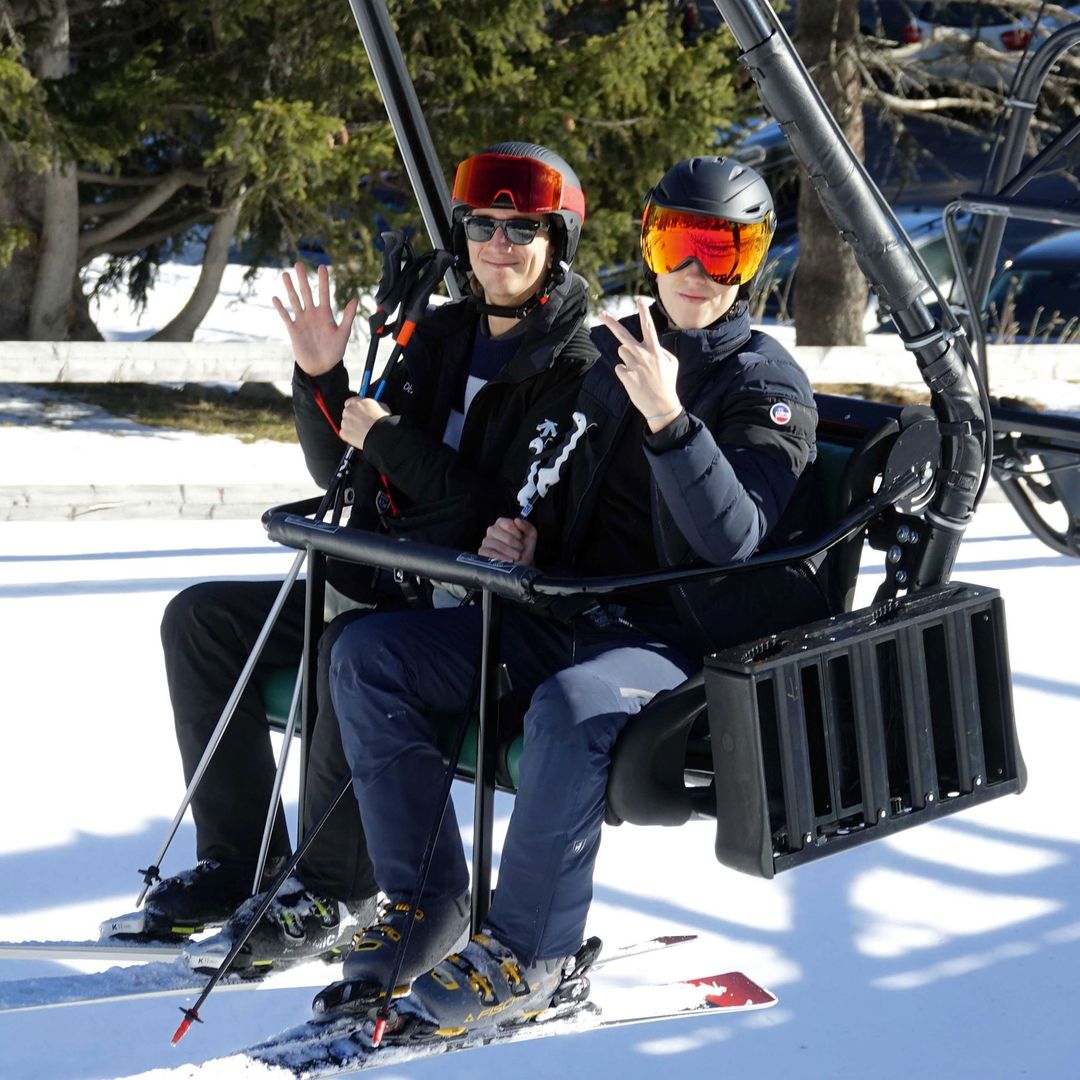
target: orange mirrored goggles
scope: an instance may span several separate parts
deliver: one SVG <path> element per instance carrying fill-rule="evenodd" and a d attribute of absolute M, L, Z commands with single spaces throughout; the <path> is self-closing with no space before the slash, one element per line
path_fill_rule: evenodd
<path fill-rule="evenodd" d="M 671 273 L 691 260 L 697 260 L 707 276 L 722 285 L 737 285 L 749 281 L 758 270 L 767 252 L 775 227 L 775 217 L 770 211 L 762 221 L 745 223 L 659 206 L 651 202 L 647 205 L 642 222 L 641 245 L 645 265 L 655 274 Z"/>
<path fill-rule="evenodd" d="M 575 212 L 584 219 L 585 205 L 583 191 L 567 182 L 558 170 L 534 159 L 494 153 L 482 153 L 466 159 L 457 168 L 453 188 L 453 199 L 472 207 L 491 208 L 508 201 L 517 212 L 540 214 L 563 210 Z"/>

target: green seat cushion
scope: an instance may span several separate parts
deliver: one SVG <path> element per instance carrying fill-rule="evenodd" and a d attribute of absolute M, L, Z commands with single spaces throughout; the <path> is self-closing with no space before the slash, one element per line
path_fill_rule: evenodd
<path fill-rule="evenodd" d="M 843 511 L 839 504 L 844 471 L 852 452 L 851 448 L 820 440 L 817 444 L 817 457 L 815 465 L 817 483 L 824 496 L 827 514 L 830 521 L 837 520 Z"/>
<path fill-rule="evenodd" d="M 254 680 L 261 693 L 268 721 L 273 730 L 284 731 L 287 724 L 298 669 L 294 667 L 277 667 L 257 670 L 254 676 Z"/>

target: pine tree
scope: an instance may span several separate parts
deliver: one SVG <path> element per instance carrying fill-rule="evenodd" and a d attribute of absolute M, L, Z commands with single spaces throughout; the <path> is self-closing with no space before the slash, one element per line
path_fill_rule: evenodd
<path fill-rule="evenodd" d="M 93 289 L 125 288 L 138 300 L 152 284 L 158 266 L 194 235 L 206 240 L 202 279 L 188 305 L 160 336 L 188 339 L 212 298 L 231 244 L 242 240 L 251 259 L 292 259 L 302 238 L 322 245 L 335 263 L 335 280 L 342 291 L 371 284 L 378 270 L 377 232 L 388 225 L 420 223 L 374 79 L 346 0 L 280 0 L 272 6 L 247 0 L 116 0 L 106 6 L 85 0 L 30 0 L 0 6 L 0 176 L 0 241 L 0 337 L 94 337 L 85 266 L 99 255 L 108 260 Z M 741 115 L 733 85 L 734 45 L 725 31 L 683 41 L 665 2 L 430 0 L 422 5 L 396 0 L 390 10 L 447 179 L 455 162 L 494 141 L 521 138 L 551 145 L 579 170 L 590 206 L 579 266 L 596 281 L 600 267 L 635 261 L 635 220 L 646 192 L 673 159 L 712 148 L 717 127 Z"/>

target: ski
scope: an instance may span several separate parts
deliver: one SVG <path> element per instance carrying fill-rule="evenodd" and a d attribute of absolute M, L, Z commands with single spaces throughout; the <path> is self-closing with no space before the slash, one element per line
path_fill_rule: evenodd
<path fill-rule="evenodd" d="M 0 982 L 0 1012 L 30 1011 L 77 1005 L 85 1005 L 150 998 L 191 995 L 200 991 L 206 982 L 208 976 L 196 974 L 187 967 L 181 956 L 169 962 L 158 961 L 125 968 L 114 968 L 101 972 L 32 978 Z M 220 985 L 224 988 L 256 988 L 267 981 L 230 975 Z"/>
<path fill-rule="evenodd" d="M 398 1066 L 422 1058 L 501 1043 L 523 1041 L 640 1024 L 708 1017 L 774 1006 L 778 998 L 741 972 L 729 972 L 670 983 L 623 986 L 616 980 L 593 979 L 593 991 L 589 999 L 559 1005 L 532 1020 L 511 1027 L 472 1032 L 462 1037 L 429 1037 L 402 1044 L 387 1042 L 376 1050 L 371 1045 L 371 1022 L 352 1017 L 310 1022 L 288 1030 L 244 1052 L 241 1056 L 269 1067 L 282 1069 L 298 1078 L 328 1078 L 386 1066 Z M 212 1073 L 222 1062 L 209 1061 L 189 1074 Z"/>
<path fill-rule="evenodd" d="M 175 958 L 183 954 L 184 946 L 180 944 L 149 942 L 150 943 L 86 940 L 82 941 L 54 941 L 0 942 L 0 959 L 82 960 L 87 959 L 110 961 L 151 961 Z"/>
<path fill-rule="evenodd" d="M 140 960 L 148 956 L 162 960 L 100 972 L 0 981 L 0 1013 L 189 995 L 202 991 L 209 976 L 192 973 L 182 958 L 183 948 L 177 945 L 135 944 L 90 941 L 54 942 L 0 943 L 0 954 L 10 958 L 65 959 Z M 319 960 L 311 962 L 257 979 L 228 975 L 218 985 L 219 989 L 256 989 L 264 986 L 301 985 L 296 979 L 308 967 L 321 973 L 328 971 L 328 965 Z M 664 935 L 623 946 L 596 961 L 595 969 L 620 959 L 639 956 L 695 940 L 697 935 Z M 308 978 L 311 985 L 319 984 L 320 978 Z"/>

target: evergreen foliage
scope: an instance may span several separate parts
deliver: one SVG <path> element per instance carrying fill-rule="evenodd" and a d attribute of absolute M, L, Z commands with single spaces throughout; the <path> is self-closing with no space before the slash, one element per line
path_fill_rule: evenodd
<path fill-rule="evenodd" d="M 0 152 L 0 181 L 19 196 L 0 206 L 0 278 L 32 268 L 41 215 L 35 187 L 50 162 L 73 163 L 78 169 L 80 213 L 79 257 L 72 278 L 96 255 L 110 256 L 98 288 L 122 284 L 138 299 L 152 283 L 156 266 L 197 230 L 204 232 L 230 207 L 241 204 L 237 237 L 251 260 L 290 262 L 303 240 L 322 246 L 334 262 L 339 291 L 371 284 L 378 273 L 377 235 L 384 227 L 421 222 L 374 79 L 347 0 L 278 0 L 273 6 L 251 0 L 26 0 L 0 4 Z M 389 7 L 448 182 L 456 161 L 495 141 L 521 138 L 543 143 L 567 157 L 581 177 L 590 207 L 578 267 L 596 282 L 599 269 L 635 259 L 635 221 L 647 189 L 675 158 L 712 149 L 716 131 L 758 105 L 750 93 L 741 105 L 734 89 L 735 47 L 726 30 L 683 40 L 663 0 L 554 0 L 392 0 Z M 70 41 L 64 75 L 52 79 L 42 57 L 57 55 L 57 30 L 65 18 Z"/>

